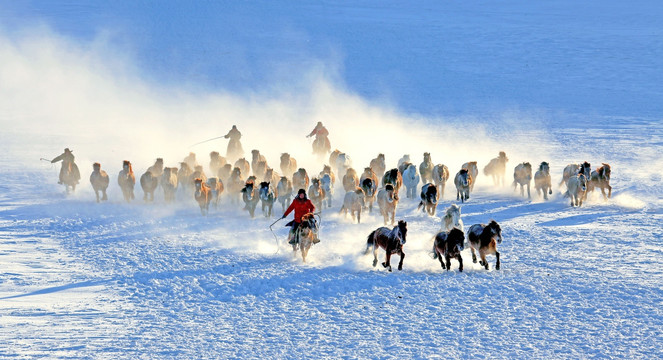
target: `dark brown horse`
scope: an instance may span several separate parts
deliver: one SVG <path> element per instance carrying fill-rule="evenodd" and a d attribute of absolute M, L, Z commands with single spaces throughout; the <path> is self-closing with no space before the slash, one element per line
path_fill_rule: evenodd
<path fill-rule="evenodd" d="M 500 270 L 500 254 L 497 250 L 497 244 L 502 242 L 501 227 L 496 221 L 492 220 L 488 225 L 482 224 L 476 224 L 471 226 L 468 231 L 469 242 L 472 254 L 473 262 L 476 263 L 477 261 L 475 250 L 479 252 L 480 259 L 479 263 L 487 270 L 490 268 L 486 260 L 486 255 L 494 254 L 496 257 L 496 270 Z"/>
<path fill-rule="evenodd" d="M 434 257 L 438 259 L 443 269 L 450 270 L 450 262 L 451 258 L 457 259 L 459 263 L 459 271 L 463 272 L 463 263 L 461 253 L 464 248 L 465 235 L 461 229 L 453 228 L 447 232 L 440 232 L 435 236 L 434 245 Z"/>
<path fill-rule="evenodd" d="M 373 267 L 377 266 L 377 252 L 380 247 L 386 250 L 386 260 L 381 264 L 391 272 L 392 270 L 390 263 L 391 255 L 394 254 L 398 254 L 400 258 L 398 270 L 402 270 L 403 262 L 405 255 L 403 251 L 403 246 L 406 242 L 407 224 L 404 220 L 399 220 L 398 225 L 391 229 L 385 227 L 381 227 L 371 232 L 367 239 L 367 246 L 364 254 L 368 254 L 371 248 L 373 249 L 374 258 Z"/>
<path fill-rule="evenodd" d="M 382 185 L 385 186 L 390 183 L 393 186 L 395 194 L 398 194 L 400 189 L 403 184 L 403 179 L 400 171 L 396 168 L 386 171 L 382 179 Z"/>
<path fill-rule="evenodd" d="M 418 206 L 417 210 L 423 208 L 424 212 L 431 216 L 435 215 L 437 204 L 438 204 L 439 196 L 437 192 L 437 188 L 433 183 L 428 183 L 422 187 L 420 195 L 421 200 Z"/>

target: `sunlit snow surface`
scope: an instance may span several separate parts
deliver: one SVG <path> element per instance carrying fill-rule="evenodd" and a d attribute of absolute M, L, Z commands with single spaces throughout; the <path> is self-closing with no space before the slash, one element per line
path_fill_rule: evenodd
<path fill-rule="evenodd" d="M 602 56 L 604 68 L 587 66 L 590 49 L 582 48 L 582 59 L 571 56 L 584 41 L 564 36 L 550 49 L 543 33 L 560 19 L 539 14 L 542 27 L 532 30 L 538 39 L 533 48 L 559 54 L 555 61 L 521 74 L 523 83 L 554 81 L 558 76 L 541 71 L 558 62 L 587 67 L 588 73 L 575 72 L 580 89 L 602 88 L 598 95 L 575 99 L 568 74 L 538 96 L 498 69 L 507 69 L 525 46 L 515 41 L 512 49 L 497 47 L 495 69 L 476 62 L 451 64 L 452 82 L 465 84 L 454 97 L 469 91 L 473 102 L 480 102 L 485 91 L 499 93 L 508 88 L 508 105 L 501 110 L 487 93 L 490 111 L 478 111 L 458 105 L 453 115 L 412 115 L 395 105 L 367 100 L 371 92 L 359 86 L 358 67 L 349 67 L 345 84 L 321 69 L 306 69 L 305 80 L 293 88 L 283 85 L 250 94 L 208 89 L 192 91 L 198 78 L 180 88 L 172 85 L 174 75 L 164 74 L 169 84 L 159 87 L 139 52 L 111 57 L 113 41 L 76 38 L 86 23 L 0 33 L 0 144 L 0 357 L 55 358 L 618 358 L 660 357 L 663 352 L 663 200 L 661 146 L 663 142 L 663 122 L 654 105 L 644 110 L 644 99 L 656 97 L 657 49 L 630 41 L 637 35 L 661 34 L 647 14 L 634 32 L 610 40 L 632 50 L 624 82 L 614 86 L 628 89 L 620 106 L 620 91 L 594 80 L 609 72 L 612 80 L 619 78 L 618 59 Z M 310 143 L 303 137 L 320 120 L 330 129 L 332 145 L 350 154 L 359 173 L 379 152 L 385 153 L 388 169 L 405 153 L 418 165 L 427 150 L 434 162 L 448 165 L 452 178 L 464 161 L 479 161 L 480 176 L 470 200 L 461 206 L 465 227 L 494 219 L 502 225 L 501 270 L 494 270 L 494 257 L 489 257 L 490 272 L 473 263 L 468 248 L 463 253 L 465 269 L 461 274 L 455 261 L 447 272 L 428 253 L 441 220 L 416 211 L 417 202 L 402 195 L 396 217 L 409 223 L 403 271 L 372 268 L 372 255 L 363 255 L 368 234 L 383 223 L 378 213 L 364 214 L 360 225 L 338 214 L 342 193 L 338 179 L 333 207 L 322 211 L 321 243 L 312 247 L 306 264 L 283 243 L 287 232 L 283 221 L 268 229 L 283 212 L 278 204 L 273 218 L 253 218 L 223 197 L 221 206 L 203 218 L 194 200 L 180 193 L 178 203 L 166 206 L 159 188 L 155 203 L 144 203 L 138 183 L 134 203 L 124 203 L 116 181 L 122 159 L 132 160 L 137 178 L 160 156 L 172 167 L 192 150 L 204 166 L 211 150 L 225 151 L 226 142 L 221 140 L 190 148 L 190 144 L 225 133 L 235 122 L 243 133 L 244 150 L 258 148 L 277 171 L 279 153 L 289 151 L 312 176 L 323 168 L 310 154 Z M 572 208 L 558 185 L 565 165 L 585 161 L 611 164 L 613 197 L 606 202 L 595 192 L 581 208 Z M 402 32 L 409 16 L 427 9 L 400 11 L 359 6 L 342 9 L 324 8 L 339 17 L 315 15 L 304 28 L 321 19 L 353 19 L 367 30 L 379 14 L 395 39 L 432 35 L 425 31 Z M 522 161 L 551 163 L 554 194 L 544 202 L 532 187 L 532 201 L 518 196 L 510 186 L 512 169 Z M 499 12 L 515 22 L 492 18 L 489 9 L 455 8 L 458 22 L 476 12 L 514 40 L 527 35 L 527 24 L 535 21 L 513 4 Z M 38 160 L 58 156 L 64 147 L 73 148 L 83 178 L 75 194 L 67 196 L 57 182 L 59 166 Z M 96 204 L 88 179 L 93 161 L 100 161 L 111 178 L 108 203 Z M 496 189 L 480 170 L 502 149 L 508 153 L 506 187 Z M 388 78 L 383 86 L 418 114 L 426 114 L 420 103 L 406 101 L 415 87 Z M 566 28 L 571 34 L 607 35 L 580 21 Z M 495 73 L 500 89 L 487 90 L 490 83 L 463 82 L 478 72 L 477 79 Z M 406 57 L 403 61 L 412 66 L 396 70 L 426 78 L 426 70 Z M 455 200 L 455 190 L 450 179 L 437 216 Z M 539 108 L 539 97 L 568 85 L 570 94 L 561 92 Z M 349 63 L 362 53 L 360 45 L 346 42 Z M 445 109 L 449 100 L 436 101 L 428 92 L 423 98 L 435 109 Z M 474 49 L 493 46 L 492 38 L 473 37 Z M 294 23 L 284 39 L 305 38 Z M 390 60 L 369 56 L 377 62 L 376 71 L 393 65 Z M 244 56 L 251 61 L 271 52 L 256 50 Z M 454 34 L 474 31 L 442 22 Z M 617 17 L 617 10 L 609 7 L 601 22 Z M 155 63 L 160 70 L 174 65 L 166 60 Z M 267 78 L 253 74 L 251 87 Z M 260 27 L 254 34 L 277 36 Z M 71 10 L 100 16 L 90 8 Z M 195 48 L 196 58 L 207 58 L 203 50 Z M 348 27 L 342 36 L 361 34 Z M 616 30 L 628 27 L 626 21 L 614 24 Z"/>

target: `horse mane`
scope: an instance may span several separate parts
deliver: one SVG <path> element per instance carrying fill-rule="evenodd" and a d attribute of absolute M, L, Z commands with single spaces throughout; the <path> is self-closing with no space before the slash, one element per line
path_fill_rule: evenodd
<path fill-rule="evenodd" d="M 399 169 L 395 168 L 388 171 L 388 176 L 393 179 L 395 180 L 397 177 Z"/>
<path fill-rule="evenodd" d="M 264 181 L 260 183 L 260 188 L 265 188 L 269 187 L 270 182 L 269 184 L 269 182 L 264 182 Z"/>
<path fill-rule="evenodd" d="M 362 182 L 362 187 L 370 187 L 374 184 L 373 183 L 372 179 L 368 178 L 365 178 Z"/>
<path fill-rule="evenodd" d="M 131 165 L 130 161 L 126 160 L 124 160 L 123 163 L 123 167 L 126 166 L 130 167 L 129 168 L 129 173 L 133 173 L 132 165 Z"/>
<path fill-rule="evenodd" d="M 466 174 L 468 173 L 468 169 L 466 168 L 464 168 L 460 170 L 459 173 L 462 174 Z"/>
<path fill-rule="evenodd" d="M 392 184 L 387 184 L 385 187 L 386 190 L 389 191 L 394 191 L 394 188 Z"/>
<path fill-rule="evenodd" d="M 456 240 L 453 242 L 457 243 L 460 242 L 464 242 L 465 236 L 462 230 L 459 229 L 455 227 L 449 231 L 447 238 L 449 240 Z"/>
<path fill-rule="evenodd" d="M 549 166 L 549 163 L 548 163 L 544 161 L 543 163 L 542 161 L 539 167 L 539 170 L 542 171 L 543 171 L 544 167 L 545 166 Z"/>

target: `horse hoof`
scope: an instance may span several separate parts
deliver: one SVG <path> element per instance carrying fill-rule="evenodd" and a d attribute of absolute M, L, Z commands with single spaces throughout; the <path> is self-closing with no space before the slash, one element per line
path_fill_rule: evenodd
<path fill-rule="evenodd" d="M 377 263 L 377 261 L 376 259 L 373 263 L 373 267 L 376 267 Z"/>

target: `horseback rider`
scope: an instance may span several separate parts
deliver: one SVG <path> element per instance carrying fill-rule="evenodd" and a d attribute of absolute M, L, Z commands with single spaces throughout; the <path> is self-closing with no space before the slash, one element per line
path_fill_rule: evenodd
<path fill-rule="evenodd" d="M 315 151 L 315 144 L 322 144 L 324 149 L 328 151 L 331 147 L 328 137 L 329 133 L 327 129 L 323 126 L 322 122 L 318 122 L 314 129 L 312 131 L 307 137 L 307 138 L 315 135 L 314 146 L 314 153 Z"/>
<path fill-rule="evenodd" d="M 237 129 L 236 125 L 233 125 L 230 131 L 223 137 L 230 140 L 228 144 L 227 151 L 227 157 L 232 159 L 236 159 L 242 157 L 244 153 L 243 149 L 239 140 L 242 136 L 241 132 Z"/>
<path fill-rule="evenodd" d="M 297 243 L 298 239 L 295 238 L 296 231 L 301 224 L 303 216 L 307 214 L 315 211 L 315 207 L 311 201 L 307 197 L 305 189 L 299 189 L 297 197 L 292 202 L 281 218 L 286 218 L 290 212 L 294 210 L 294 219 L 285 226 L 292 226 L 288 236 L 289 244 L 293 245 Z M 317 225 L 313 219 L 312 227 L 315 236 L 312 241 L 314 244 L 320 241 L 317 235 Z"/>
<path fill-rule="evenodd" d="M 76 184 L 78 184 L 80 179 L 80 173 L 78 168 L 74 161 L 75 159 L 73 153 L 69 148 L 65 148 L 63 154 L 60 155 L 51 160 L 51 163 L 55 163 L 62 160 L 62 164 L 59 175 L 59 180 L 58 184 L 63 184 L 65 180 L 65 176 L 68 170 L 70 165 L 71 165 L 72 176 Z"/>

